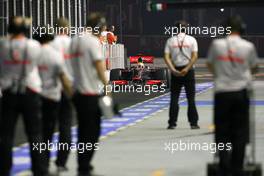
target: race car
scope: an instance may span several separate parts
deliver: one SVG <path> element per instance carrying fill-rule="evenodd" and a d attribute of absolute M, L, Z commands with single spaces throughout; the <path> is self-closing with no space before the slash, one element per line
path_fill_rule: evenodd
<path fill-rule="evenodd" d="M 165 88 L 169 88 L 170 80 L 170 74 L 168 69 L 164 68 L 154 67 L 154 56 L 151 56 L 139 54 L 139 55 L 129 57 L 129 62 L 130 64 L 128 68 L 122 69 L 112 69 L 110 72 L 110 80 L 111 84 L 120 85 L 153 85 L 164 86 Z"/>

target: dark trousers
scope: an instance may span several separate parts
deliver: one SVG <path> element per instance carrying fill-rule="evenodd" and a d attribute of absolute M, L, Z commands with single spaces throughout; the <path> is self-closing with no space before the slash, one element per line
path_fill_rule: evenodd
<path fill-rule="evenodd" d="M 74 102 L 76 109 L 78 121 L 78 144 L 91 144 L 94 146 L 99 140 L 100 133 L 101 127 L 100 128 L 101 118 L 101 112 L 98 103 L 99 96 L 88 96 L 82 95 L 77 93 L 74 97 Z M 84 175 L 88 174 L 91 170 L 91 161 L 95 151 L 93 146 L 93 149 L 91 150 L 78 151 L 78 170 L 79 174 L 84 174 Z"/>
<path fill-rule="evenodd" d="M 169 125 L 176 125 L 177 119 L 178 121 L 179 103 L 179 98 L 181 91 L 182 87 L 184 87 L 186 92 L 186 96 L 188 101 L 188 112 L 187 114 L 189 123 L 192 125 L 197 125 L 198 119 L 198 114 L 195 103 L 195 74 L 193 69 L 191 69 L 184 77 L 180 77 L 172 75 L 171 76 L 171 97 L 169 113 L 169 122 L 168 120 Z M 181 70 L 185 67 L 176 67 L 177 70 Z"/>
<path fill-rule="evenodd" d="M 241 91 L 224 93 L 216 93 L 215 96 L 214 118 L 215 128 L 215 137 L 216 143 L 232 143 L 232 152 L 225 150 L 219 152 L 221 173 L 221 176 L 225 176 L 231 173 L 234 176 L 243 176 L 243 171 L 242 173 L 246 145 L 249 141 L 249 99 L 248 94 L 246 90 Z"/>
<path fill-rule="evenodd" d="M 45 155 L 39 151 L 35 149 L 33 151 L 34 145 L 38 144 L 42 142 L 41 133 L 41 100 L 39 95 L 29 90 L 24 94 L 14 94 L 9 91 L 4 91 L 2 101 L 2 114 L 0 124 L 0 176 L 6 176 L 10 175 L 10 171 L 12 166 L 12 151 L 15 129 L 16 123 L 19 115 L 21 112 L 24 122 L 26 135 L 27 135 L 30 146 L 30 152 L 32 167 L 32 171 L 35 176 L 41 176 L 47 174 L 47 168 L 43 163 L 45 160 Z"/>
<path fill-rule="evenodd" d="M 2 95 L 0 95 L 0 121 L 1 123 L 2 110 Z"/>
<path fill-rule="evenodd" d="M 58 166 L 65 166 L 70 152 L 71 140 L 71 130 L 73 111 L 73 107 L 71 101 L 66 95 L 62 94 L 62 97 L 60 102 L 56 102 L 52 100 L 46 98 L 42 98 L 42 104 L 43 128 L 43 132 L 42 130 L 44 141 L 48 142 L 48 140 L 51 144 L 53 133 L 54 133 L 57 122 L 58 122 L 59 128 L 59 143 L 64 146 L 67 145 L 67 147 L 61 148 L 58 150 L 56 164 Z M 46 154 L 48 159 L 47 164 L 48 166 L 49 162 L 50 154 L 49 150 L 46 150 Z"/>

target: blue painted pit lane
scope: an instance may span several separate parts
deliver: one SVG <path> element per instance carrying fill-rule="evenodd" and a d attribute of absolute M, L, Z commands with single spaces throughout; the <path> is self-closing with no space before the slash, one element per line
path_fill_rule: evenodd
<path fill-rule="evenodd" d="M 122 117 L 115 117 L 112 119 L 107 119 L 102 121 L 101 137 L 105 137 L 111 133 L 116 131 L 123 127 L 126 127 L 139 121 L 149 117 L 154 114 L 168 107 L 170 102 L 170 94 L 168 93 L 140 103 L 139 103 L 128 108 L 124 108 L 121 112 L 122 112 Z M 14 149 L 13 154 L 13 166 L 12 175 L 15 175 L 19 173 L 30 169 L 31 165 L 29 154 L 29 147 L 27 143 L 21 146 Z M 202 93 L 213 87 L 213 83 L 200 83 L 202 84 L 197 84 L 196 89 L 197 94 Z M 76 143 L 77 141 L 77 128 L 73 126 L 72 131 L 72 141 Z M 181 105 L 183 105 L 186 98 L 184 91 L 183 90 L 180 96 Z M 58 142 L 58 134 L 54 134 L 53 143 Z M 51 157 L 55 159 L 57 151 L 53 150 L 55 151 L 51 151 Z M 204 101 L 200 103 L 206 104 L 210 104 L 212 102 L 206 102 Z"/>
<path fill-rule="evenodd" d="M 199 106 L 213 106 L 214 104 L 214 102 L 212 101 L 202 100 L 198 100 L 197 102 L 196 100 L 196 105 Z M 254 100 L 256 101 L 251 101 L 251 105 L 258 106 L 264 106 L 264 100 Z M 186 106 L 189 104 L 186 102 L 181 102 L 180 105 L 182 106 Z"/>

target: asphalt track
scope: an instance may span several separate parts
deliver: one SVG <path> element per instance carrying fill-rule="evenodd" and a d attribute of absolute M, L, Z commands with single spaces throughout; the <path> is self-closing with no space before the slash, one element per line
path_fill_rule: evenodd
<path fill-rule="evenodd" d="M 184 91 L 181 95 L 179 120 L 177 130 L 166 130 L 168 114 L 169 94 L 165 94 L 127 108 L 123 109 L 123 118 L 117 117 L 110 120 L 104 120 L 102 124 L 102 130 L 100 146 L 93 161 L 95 168 L 95 172 L 97 176 L 202 176 L 206 175 L 206 164 L 212 160 L 214 151 L 213 144 L 212 106 L 213 83 L 211 82 L 197 84 L 197 99 L 196 103 L 200 117 L 200 122 L 201 130 L 190 130 L 186 116 L 186 101 Z M 263 150 L 264 144 L 264 138 L 263 117 L 264 95 L 263 91 L 264 85 L 262 81 L 255 81 L 256 98 L 252 102 L 256 110 L 256 139 L 257 143 L 256 147 L 257 157 L 257 161 L 263 163 L 264 161 L 264 154 Z M 24 146 L 14 151 L 15 160 L 13 173 L 20 173 L 19 176 L 26 176 L 31 172 L 19 172 L 30 168 L 27 146 Z M 76 151 L 72 151 L 68 164 L 70 171 L 61 175 L 69 176 L 76 175 Z M 178 148 L 181 143 L 188 145 L 207 145 L 207 147 L 183 149 Z M 76 141 L 76 127 L 72 131 L 74 142 Z M 55 173 L 55 169 L 54 164 L 51 164 L 51 172 Z M 53 161 L 57 152 L 52 151 Z M 54 137 L 55 143 L 57 139 L 57 133 Z"/>
<path fill-rule="evenodd" d="M 123 93 L 119 94 L 115 93 L 117 94 L 113 94 L 115 101 L 119 104 L 119 108 L 121 109 L 146 100 L 157 96 L 162 95 L 162 93 L 158 93 L 147 95 L 144 94 L 146 93 Z M 26 137 L 24 133 L 24 128 L 23 123 L 21 118 L 19 118 L 16 131 L 15 143 L 15 147 L 16 146 L 20 145 L 26 142 Z M 74 117 L 74 121 L 73 123 L 74 125 L 76 124 L 76 120 Z"/>
<path fill-rule="evenodd" d="M 140 93 L 136 92 L 138 93 L 115 93 L 113 94 L 115 101 L 119 104 L 120 108 L 121 109 L 149 99 L 162 95 L 164 93 L 152 93 L 149 95 L 145 95 L 145 93 Z M 26 142 L 26 136 L 25 136 L 23 123 L 21 118 L 18 119 L 18 120 L 14 144 L 16 146 L 20 145 Z M 199 61 L 202 65 L 203 66 L 199 65 L 196 70 L 197 76 L 198 77 L 197 82 L 207 82 L 211 80 L 211 78 L 209 74 L 208 76 L 208 71 L 205 67 L 204 69 L 204 63 L 201 59 L 201 61 Z M 165 63 L 164 63 L 162 58 L 158 58 L 160 59 L 155 59 L 155 61 L 154 66 L 159 67 L 165 67 Z M 75 118 L 73 124 L 75 125 L 76 123 Z"/>
<path fill-rule="evenodd" d="M 145 95 L 145 93 L 115 93 L 117 94 L 113 94 L 115 101 L 119 104 L 120 108 L 121 109 L 135 104 L 152 98 L 155 97 L 162 95 L 164 93 L 152 93 L 149 95 Z M 208 71 L 205 65 L 205 63 L 206 59 L 202 58 L 200 59 L 199 59 L 195 69 L 196 75 L 196 82 L 199 83 L 204 82 L 208 82 L 212 81 L 212 76 Z M 16 146 L 20 145 L 26 142 L 26 137 L 24 133 L 24 127 L 21 118 L 19 118 L 17 125 L 17 126 L 14 144 Z M 159 67 L 165 67 L 165 64 L 162 58 L 158 58 L 154 60 L 154 66 Z M 258 80 L 264 80 L 264 64 L 262 64 L 261 72 L 258 76 Z M 75 118 L 73 124 L 75 125 L 76 123 Z"/>
<path fill-rule="evenodd" d="M 116 117 L 110 120 L 104 120 L 102 124 L 101 139 L 103 139 L 116 133 L 116 132 L 140 122 L 150 117 L 156 113 L 160 112 L 168 107 L 170 98 L 168 93 L 163 95 L 162 95 L 136 104 L 127 108 L 122 109 L 122 117 Z M 28 161 L 29 160 L 28 151 L 28 145 L 25 145 L 16 149 L 14 153 L 15 163 L 13 173 L 18 173 L 24 169 L 29 168 L 30 165 Z M 204 92 L 213 87 L 213 83 L 202 83 L 197 85 L 197 94 L 200 94 Z M 74 126 L 72 130 L 73 141 L 75 142 L 77 141 L 76 132 L 76 128 Z M 183 102 L 186 97 L 185 94 L 183 91 L 180 97 Z M 58 137 L 57 133 L 54 137 L 54 143 L 57 142 Z M 54 157 L 57 153 L 53 150 L 52 156 Z"/>
<path fill-rule="evenodd" d="M 165 130 L 168 114 L 167 110 L 169 101 L 169 94 L 152 94 L 147 96 L 143 94 L 132 94 L 130 93 L 114 95 L 121 106 L 124 116 L 121 118 L 116 118 L 112 120 L 107 120 L 103 122 L 102 127 L 103 127 L 100 148 L 94 160 L 94 164 L 96 168 L 96 172 L 100 175 L 113 176 L 165 176 L 170 175 L 189 176 L 193 175 L 197 176 L 205 174 L 205 164 L 212 159 L 212 155 L 209 151 L 195 152 L 181 152 L 177 155 L 164 150 L 164 143 L 172 141 L 183 140 L 212 142 L 212 130 L 213 128 L 211 120 L 212 108 L 212 91 L 207 89 L 212 88 L 211 75 L 203 68 L 197 68 L 197 94 L 204 93 L 197 96 L 197 105 L 201 120 L 200 124 L 202 129 L 196 132 L 190 131 L 187 125 L 186 112 L 180 112 L 180 120 L 179 130 L 175 133 Z M 20 173 L 19 175 L 28 175 L 28 172 L 23 172 L 30 167 L 30 160 L 28 156 L 27 144 L 21 145 L 16 145 L 19 147 L 14 149 L 14 163 L 13 174 Z M 259 76 L 257 84 L 258 96 L 255 102 L 256 106 L 258 119 L 263 126 L 263 120 L 261 120 L 260 115 L 263 114 L 264 96 L 260 90 L 264 88 L 263 82 L 263 78 Z M 76 162 L 75 154 L 72 154 L 68 164 L 70 171 L 64 175 L 76 175 Z M 263 148 L 264 144 L 263 137 L 259 133 L 257 137 L 259 144 L 258 149 Z M 186 111 L 185 95 L 182 94 L 181 110 Z M 195 166 L 190 170 L 186 170 L 184 166 L 190 163 Z M 76 128 L 73 126 L 73 142 L 76 142 Z M 23 139 L 16 137 L 16 144 L 25 143 Z M 263 153 L 259 150 L 258 158 L 264 158 Z M 56 155 L 56 151 L 52 152 L 53 160 Z M 19 124 L 18 133 L 22 128 L 23 125 Z M 198 169 L 199 173 L 196 175 L 194 169 Z M 54 172 L 55 168 L 51 166 L 51 171 Z M 263 127 L 261 127 L 257 130 L 263 131 Z M 184 162 L 179 163 L 179 158 Z M 58 134 L 55 134 L 55 142 Z M 200 163 L 195 165 L 196 162 Z"/>

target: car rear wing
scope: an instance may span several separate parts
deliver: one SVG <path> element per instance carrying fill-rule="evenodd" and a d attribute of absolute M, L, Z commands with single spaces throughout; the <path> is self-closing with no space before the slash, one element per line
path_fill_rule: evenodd
<path fill-rule="evenodd" d="M 137 64 L 138 63 L 138 59 L 141 58 L 142 58 L 143 62 L 144 63 L 153 64 L 154 62 L 154 56 L 143 56 L 145 55 L 141 56 L 140 55 L 138 56 L 131 56 L 129 57 L 130 63 L 131 64 Z"/>

